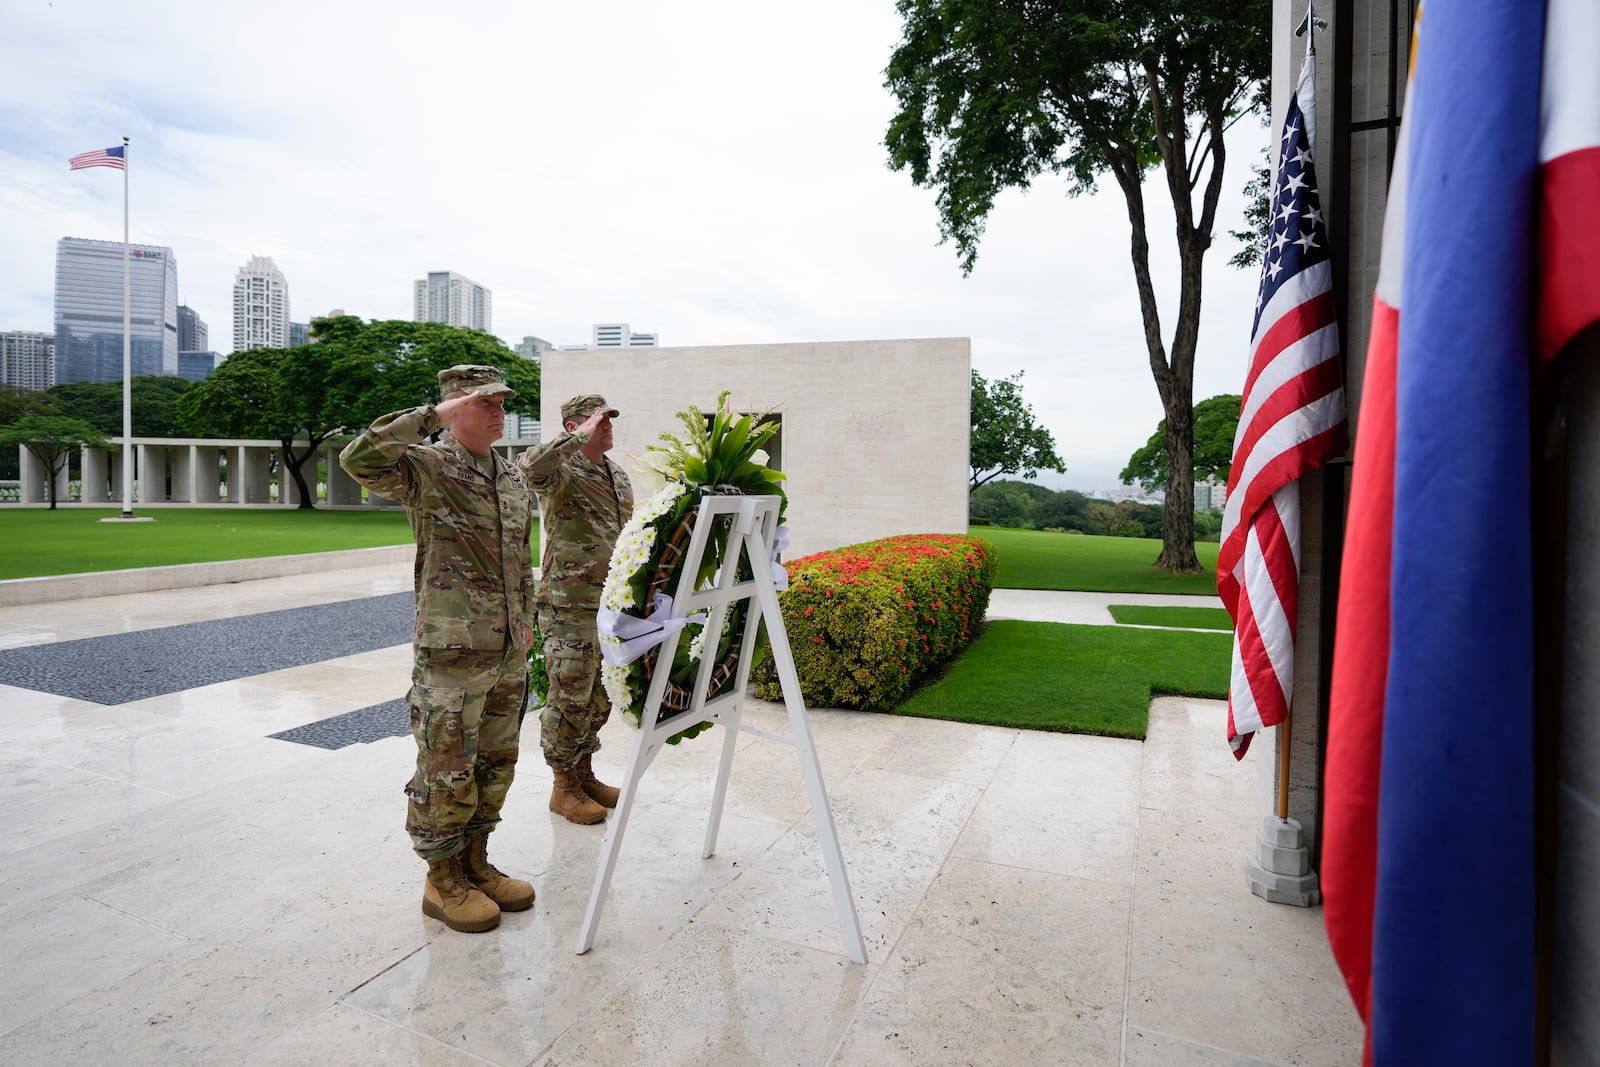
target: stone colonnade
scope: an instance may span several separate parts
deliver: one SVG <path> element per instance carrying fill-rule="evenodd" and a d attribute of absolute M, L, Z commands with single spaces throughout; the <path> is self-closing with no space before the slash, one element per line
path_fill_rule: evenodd
<path fill-rule="evenodd" d="M 299 506 L 301 495 L 287 467 L 275 461 L 281 449 L 279 442 L 268 440 L 222 440 L 171 438 L 133 438 L 135 474 L 133 501 L 139 504 L 183 504 L 206 506 L 234 504 Z M 317 461 L 307 461 L 303 469 L 308 484 L 317 485 L 320 467 L 325 482 L 317 487 L 318 504 L 335 507 L 393 507 L 397 502 L 367 492 L 338 465 L 338 457 L 349 438 L 326 441 L 318 450 Z M 119 449 L 84 447 L 78 456 L 82 488 L 78 504 L 94 506 L 118 505 L 122 500 L 123 463 Z M 19 501 L 23 504 L 45 504 L 49 499 L 46 468 L 27 448 L 21 447 Z M 538 441 L 519 439 L 498 441 L 494 448 L 509 460 Z M 68 501 L 69 471 L 64 470 L 57 476 L 57 502 Z"/>

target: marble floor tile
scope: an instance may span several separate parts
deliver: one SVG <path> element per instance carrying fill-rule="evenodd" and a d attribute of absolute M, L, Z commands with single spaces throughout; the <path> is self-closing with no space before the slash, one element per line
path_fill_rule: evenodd
<path fill-rule="evenodd" d="M 1243 890 L 1223 898 L 1185 898 L 1179 893 L 1164 898 L 1136 888 L 1129 956 L 1128 1024 L 1275 1062 L 1311 1065 L 1359 1064 L 1363 1031 L 1327 945 L 1321 911 L 1272 904 Z"/>
<path fill-rule="evenodd" d="M 32 798 L 8 804 L 3 813 L 7 830 L 0 838 L 0 856 L 6 856 L 57 838 L 63 837 L 138 813 L 150 813 L 174 803 L 176 797 L 172 794 L 124 781 L 98 776 L 86 781 L 73 776 L 75 784 L 68 790 L 44 789 Z"/>
<path fill-rule="evenodd" d="M 722 849 L 711 859 L 700 859 L 704 813 L 668 804 L 655 804 L 631 817 L 591 950 L 580 957 L 575 948 L 598 868 L 604 836 L 599 827 L 577 827 L 554 815 L 550 836 L 532 835 L 534 843 L 550 849 L 544 856 L 529 856 L 529 818 L 507 819 L 491 839 L 491 856 L 499 867 L 532 880 L 538 895 L 532 910 L 504 915 L 500 927 L 483 935 L 459 936 L 426 919 L 433 934 L 422 951 L 378 975 L 345 998 L 347 1004 L 496 1063 L 528 1063 L 618 985 L 705 904 L 715 890 L 738 875 L 738 856 L 759 854 L 783 829 L 759 820 L 724 816 Z M 422 866 L 413 860 L 417 898 L 421 892 Z"/>
<path fill-rule="evenodd" d="M 1124 1045 L 1123 1067 L 1277 1067 L 1275 1061 L 1263 1060 L 1211 1046 L 1201 1044 L 1142 1027 L 1129 1026 Z"/>
<path fill-rule="evenodd" d="M 102 776 L 24 754 L 0 756 L 0 818 L 4 817 L 15 807 L 60 792 L 69 792 L 85 786 Z"/>
<path fill-rule="evenodd" d="M 3 711 L 3 736 L 14 751 L 24 749 L 35 755 L 50 745 L 63 744 L 69 747 L 80 744 L 100 731 L 158 724 L 161 719 L 154 714 L 125 705 L 109 706 L 17 687 L 0 685 L 0 707 Z"/>
<path fill-rule="evenodd" d="M 861 771 L 830 792 L 846 871 L 870 962 L 883 960 L 907 923 L 977 800 L 978 787 L 880 771 Z M 767 936 L 830 951 L 845 951 L 834 895 L 813 822 L 807 817 L 798 821 L 770 850 L 747 865 L 739 879 L 720 891 L 699 917 L 701 921 L 761 932 Z"/>
<path fill-rule="evenodd" d="M 360 893 L 316 892 L 243 920 L 223 934 L 169 953 L 115 983 L 100 985 L 0 1036 L 0 1063 L 232 1063 L 279 1035 L 301 1025 L 336 1002 L 341 995 L 417 952 L 437 928 L 417 912 L 415 880 L 383 879 L 369 873 Z"/>
<path fill-rule="evenodd" d="M 261 737 L 356 710 L 367 705 L 364 700 L 329 696 L 261 685 L 250 679 L 239 679 L 148 698 L 120 706 L 218 729 Z"/>
<path fill-rule="evenodd" d="M 955 847 L 953 855 L 1061 874 L 1125 883 L 1130 879 L 1135 851 L 1142 746 L 1140 742 L 1108 738 L 1023 732 L 1006 756 Z"/>
<path fill-rule="evenodd" d="M 1209 809 L 1224 812 L 1241 811 L 1247 818 L 1253 810 L 1256 785 L 1254 771 L 1236 761 L 1226 742 L 1227 705 L 1225 701 L 1161 696 L 1152 702 L 1149 719 L 1149 736 L 1143 770 L 1143 793 L 1140 801 L 1143 807 L 1177 810 Z"/>
<path fill-rule="evenodd" d="M 1117 1064 L 1121 1037 L 1129 897 L 1124 886 L 953 858 L 946 864 L 867 995 L 832 1063 L 838 1065 L 1023 1064 Z"/>
<path fill-rule="evenodd" d="M 741 931 L 692 922 L 682 927 L 631 975 L 563 1034 L 538 1064 L 595 1067 L 676 1067 L 685 1063 L 737 1067 L 752 1064 L 810 1066 L 826 1062 L 877 968 L 854 965 L 840 955 L 771 941 Z"/>
<path fill-rule="evenodd" d="M 1249 891 L 1245 867 L 1254 847 L 1255 833 L 1249 808 L 1238 805 L 1219 811 L 1198 806 L 1187 810 L 1141 809 L 1138 828 L 1138 851 L 1135 874 L 1140 893 L 1161 900 L 1227 899 Z"/>
<path fill-rule="evenodd" d="M 893 720 L 893 733 L 864 762 L 867 767 L 982 786 L 989 785 L 1016 739 L 1018 731 L 933 720 L 904 717 Z"/>
<path fill-rule="evenodd" d="M 310 763 L 326 758 L 326 750 L 267 738 L 258 738 L 154 715 L 152 723 L 124 728 L 99 730 L 75 740 L 55 739 L 33 745 L 33 751 L 43 758 L 174 796 L 192 796 L 223 784 L 235 782 L 298 763 Z"/>
<path fill-rule="evenodd" d="M 0 1035 L 97 988 L 114 982 L 191 943 L 189 939 L 148 924 L 97 903 L 62 895 L 9 908 L 3 913 L 5 966 L 0 968 Z M 23 1063 L 23 1058 L 0 1057 L 6 1062 Z"/>
<path fill-rule="evenodd" d="M 490 1062 L 458 1050 L 430 1036 L 409 1030 L 343 1004 L 336 1004 L 258 1048 L 241 1061 L 242 1067 L 304 1067 L 310 1063 L 322 1067 L 368 1067 L 377 1063 L 389 1067 L 472 1067 Z"/>
<path fill-rule="evenodd" d="M 257 686 L 304 693 L 350 701 L 353 707 L 360 707 L 405 697 L 411 685 L 410 670 L 398 671 L 391 669 L 362 669 L 336 666 L 323 662 L 251 676 L 250 681 Z"/>

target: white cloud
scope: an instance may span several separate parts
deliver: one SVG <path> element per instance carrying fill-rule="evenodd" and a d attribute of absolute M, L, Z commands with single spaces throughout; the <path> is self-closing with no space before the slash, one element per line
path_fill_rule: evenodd
<path fill-rule="evenodd" d="M 999 198 L 972 277 L 962 278 L 952 248 L 938 246 L 933 194 L 886 167 L 882 138 L 893 104 L 881 81 L 900 24 L 888 0 L 827 0 L 785 9 L 721 0 L 690 3 L 318 3 L 290 0 L 266 6 L 110 0 L 12 1 L 0 50 L 0 230 L 9 236 L 0 265 L 0 329 L 50 328 L 54 246 L 59 236 L 121 238 L 121 181 L 113 170 L 66 173 L 65 157 L 132 135 L 132 239 L 174 247 L 183 298 L 208 321 L 214 347 L 228 348 L 234 272 L 252 254 L 272 255 L 286 275 L 297 321 L 340 308 L 365 317 L 410 317 L 411 281 L 429 270 L 456 270 L 493 289 L 495 332 L 512 341 L 532 333 L 562 344 L 587 340 L 591 322 L 620 320 L 660 333 L 667 345 L 969 335 L 977 369 L 993 377 L 1025 369 L 1026 394 L 1072 468 L 1062 484 L 1106 486 L 1160 418 L 1134 291 L 1125 208 L 1115 188 L 1072 201 L 1056 179 Z M 1246 176 L 1267 133 L 1238 127 L 1217 240 L 1210 254 L 1195 398 L 1240 389 L 1256 279 L 1226 267 Z M 1149 186 L 1150 233 L 1168 315 L 1175 300 L 1175 258 L 1161 185 Z"/>

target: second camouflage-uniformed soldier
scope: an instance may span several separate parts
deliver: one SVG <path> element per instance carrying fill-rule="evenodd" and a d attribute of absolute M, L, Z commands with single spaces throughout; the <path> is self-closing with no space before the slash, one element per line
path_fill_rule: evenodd
<path fill-rule="evenodd" d="M 504 398 L 516 396 L 493 366 L 461 365 L 439 372 L 441 402 L 383 416 L 344 449 L 339 461 L 348 473 L 372 491 L 405 504 L 416 541 L 414 667 L 408 705 L 419 758 L 408 786 L 407 828 L 416 852 L 429 864 L 421 910 L 458 931 L 482 931 L 498 925 L 501 912 L 531 908 L 535 893 L 530 883 L 504 875 L 486 859 L 487 835 L 496 825 L 514 774 L 526 697 L 526 653 L 531 644 L 535 590 L 529 541 L 533 495 L 520 471 L 491 450 L 504 431 Z M 437 443 L 426 443 L 440 429 L 448 430 Z"/>
<path fill-rule="evenodd" d="M 601 680 L 596 616 L 614 545 L 634 506 L 628 475 L 605 455 L 614 442 L 611 420 L 619 414 L 599 394 L 573 397 L 561 407 L 563 432 L 548 444 L 522 453 L 517 462 L 538 494 L 545 545 L 542 561 L 539 623 L 550 686 L 541 718 L 541 744 L 554 778 L 550 809 L 579 824 L 599 823 L 618 801 L 618 790 L 595 779 L 591 758 L 600 746 L 598 733 L 612 711 Z"/>

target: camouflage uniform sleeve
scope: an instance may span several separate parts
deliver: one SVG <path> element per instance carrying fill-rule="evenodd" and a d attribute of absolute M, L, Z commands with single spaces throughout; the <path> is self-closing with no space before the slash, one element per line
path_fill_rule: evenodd
<path fill-rule="evenodd" d="M 547 446 L 529 449 L 519 455 L 516 462 L 537 493 L 546 494 L 560 488 L 569 478 L 571 457 L 590 439 L 587 433 L 568 433 L 564 431 Z"/>
<path fill-rule="evenodd" d="M 422 487 L 421 459 L 413 448 L 441 428 L 433 405 L 383 415 L 344 449 L 340 456 L 340 464 L 356 481 L 382 496 L 408 503 L 414 503 Z"/>

